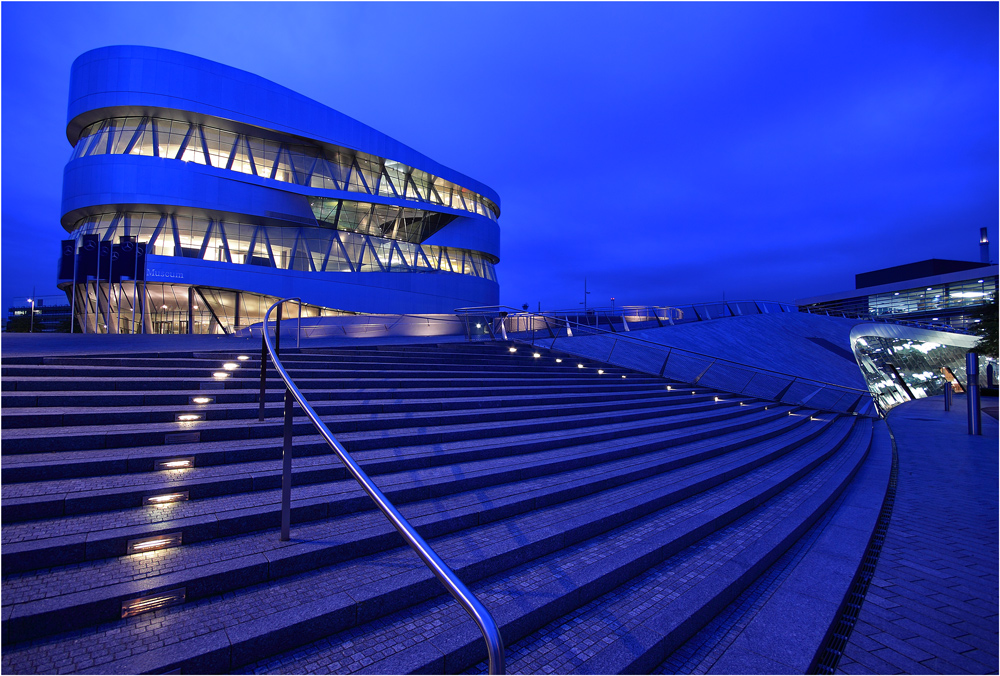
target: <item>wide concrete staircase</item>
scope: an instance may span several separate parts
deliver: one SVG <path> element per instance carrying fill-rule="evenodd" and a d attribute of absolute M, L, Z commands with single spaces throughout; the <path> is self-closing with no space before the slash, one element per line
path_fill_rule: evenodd
<path fill-rule="evenodd" d="M 871 419 L 739 397 L 530 347 L 504 344 L 452 344 L 284 351 L 282 358 L 290 374 L 333 433 L 498 620 L 507 647 L 509 672 L 606 673 L 673 670 L 722 644 L 738 646 L 711 658 L 739 666 L 739 641 L 754 625 L 775 632 L 783 608 L 819 565 L 830 589 L 807 591 L 825 605 L 798 659 L 813 660 L 856 571 L 884 490 L 884 451 Z M 347 673 L 482 672 L 486 650 L 477 628 L 385 520 L 296 408 L 291 541 L 279 542 L 283 387 L 269 368 L 265 422 L 258 422 L 259 355 L 229 352 L 4 359 L 2 379 L 2 667 L 6 673 Z"/>

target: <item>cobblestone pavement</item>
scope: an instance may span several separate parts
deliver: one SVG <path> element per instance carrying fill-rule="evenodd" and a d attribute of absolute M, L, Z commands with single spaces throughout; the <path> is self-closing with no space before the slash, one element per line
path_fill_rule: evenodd
<path fill-rule="evenodd" d="M 967 435 L 965 399 L 957 398 L 951 412 L 944 412 L 941 397 L 909 402 L 890 412 L 888 421 L 897 442 L 899 469 L 897 495 L 886 538 L 874 577 L 837 672 L 849 674 L 998 673 L 998 425 L 993 419 L 983 415 L 983 437 Z"/>

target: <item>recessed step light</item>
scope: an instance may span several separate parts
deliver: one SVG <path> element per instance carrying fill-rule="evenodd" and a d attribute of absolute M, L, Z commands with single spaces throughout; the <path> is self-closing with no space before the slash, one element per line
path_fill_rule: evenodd
<path fill-rule="evenodd" d="M 514 346 L 508 348 L 510 353 L 514 353 L 517 351 L 516 347 L 512 347 Z"/>
<path fill-rule="evenodd" d="M 222 379 L 228 378 L 230 374 L 226 371 L 217 371 L 212 374 L 214 378 L 221 380 Z"/>
<path fill-rule="evenodd" d="M 155 471 L 177 469 L 194 468 L 194 456 L 189 456 L 187 457 L 180 457 L 167 459 L 157 460 L 154 465 Z"/>
<path fill-rule="evenodd" d="M 230 371 L 239 368 L 239 365 L 235 362 L 228 362 L 223 364 L 223 369 Z"/>
<path fill-rule="evenodd" d="M 171 534 L 153 536 L 128 540 L 127 545 L 127 554 L 131 555 L 174 547 L 182 545 L 182 532 L 169 533 Z"/>
<path fill-rule="evenodd" d="M 556 360 L 555 358 L 556 363 L 562 363 L 563 360 L 561 358 L 557 358 Z"/>
<path fill-rule="evenodd" d="M 200 413 L 179 413 L 175 415 L 175 421 L 180 422 L 188 422 L 204 420 L 204 414 Z"/>
<path fill-rule="evenodd" d="M 205 396 L 203 395 L 199 396 L 189 397 L 189 404 L 197 404 L 201 405 L 206 404 L 215 403 L 215 397 L 211 396 Z"/>
<path fill-rule="evenodd" d="M 186 587 L 176 589 L 133 599 L 122 602 L 122 619 L 139 614 L 179 604 L 184 603 L 186 598 Z"/>
<path fill-rule="evenodd" d="M 154 505 L 164 505 L 178 502 L 189 501 L 189 491 L 181 491 L 172 493 L 144 496 L 143 501 L 143 506 Z"/>
<path fill-rule="evenodd" d="M 245 355 L 240 355 L 236 358 L 240 361 L 245 361 L 249 360 L 249 356 Z"/>

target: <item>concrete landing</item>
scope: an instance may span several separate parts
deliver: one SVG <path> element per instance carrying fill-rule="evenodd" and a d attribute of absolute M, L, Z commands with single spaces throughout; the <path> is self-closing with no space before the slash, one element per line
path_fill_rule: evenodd
<path fill-rule="evenodd" d="M 941 396 L 906 403 L 891 410 L 887 419 L 897 442 L 899 470 L 896 498 L 887 535 L 872 583 L 838 669 L 840 674 L 981 674 L 998 672 L 998 422 L 983 414 L 983 436 L 968 436 L 965 399 L 957 397 L 952 411 L 945 413 Z"/>

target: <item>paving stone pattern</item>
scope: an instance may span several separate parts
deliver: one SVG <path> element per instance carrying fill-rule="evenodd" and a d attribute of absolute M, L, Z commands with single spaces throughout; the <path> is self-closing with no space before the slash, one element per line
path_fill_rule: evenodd
<path fill-rule="evenodd" d="M 875 575 L 837 670 L 844 674 L 985 674 L 998 672 L 998 489 L 997 422 L 983 416 L 983 437 L 967 435 L 965 399 L 957 396 L 951 412 L 944 412 L 941 398 L 918 400 L 891 410 L 888 420 L 897 442 L 899 475 L 895 504 Z"/>
<path fill-rule="evenodd" d="M 280 389 L 271 375 L 265 422 L 257 422 L 255 355 L 220 384 L 210 374 L 237 352 L 7 358 L 3 366 L 3 502 L 3 670 L 8 673 L 122 673 L 174 671 L 257 673 L 456 672 L 475 670 L 485 654 L 479 632 L 351 480 L 302 416 L 296 416 L 292 540 L 280 543 L 276 532 L 281 458 Z M 289 351 L 283 359 L 339 439 L 502 624 L 512 672 L 558 673 L 626 659 L 619 640 L 673 608 L 701 619 L 670 639 L 683 642 L 709 620 L 706 608 L 726 608 L 753 584 L 748 568 L 774 579 L 768 570 L 812 523 L 821 519 L 865 459 L 872 427 L 869 420 L 691 387 L 588 360 L 508 351 L 506 345 L 422 345 Z M 120 620 L 121 601 L 180 586 L 187 590 L 186 603 Z M 125 556 L 128 538 L 184 531 L 181 547 Z M 191 500 L 163 507 L 140 506 L 144 495 L 184 490 Z M 154 459 L 194 456 L 193 469 L 154 472 Z M 102 368 L 142 370 L 123 383 L 86 375 Z M 201 440 L 169 445 L 169 433 L 199 430 Z M 176 411 L 205 411 L 206 421 L 173 423 Z M 627 658 L 661 664 L 655 645 Z M 217 400 L 195 409 L 188 398 L 209 391 Z"/>

